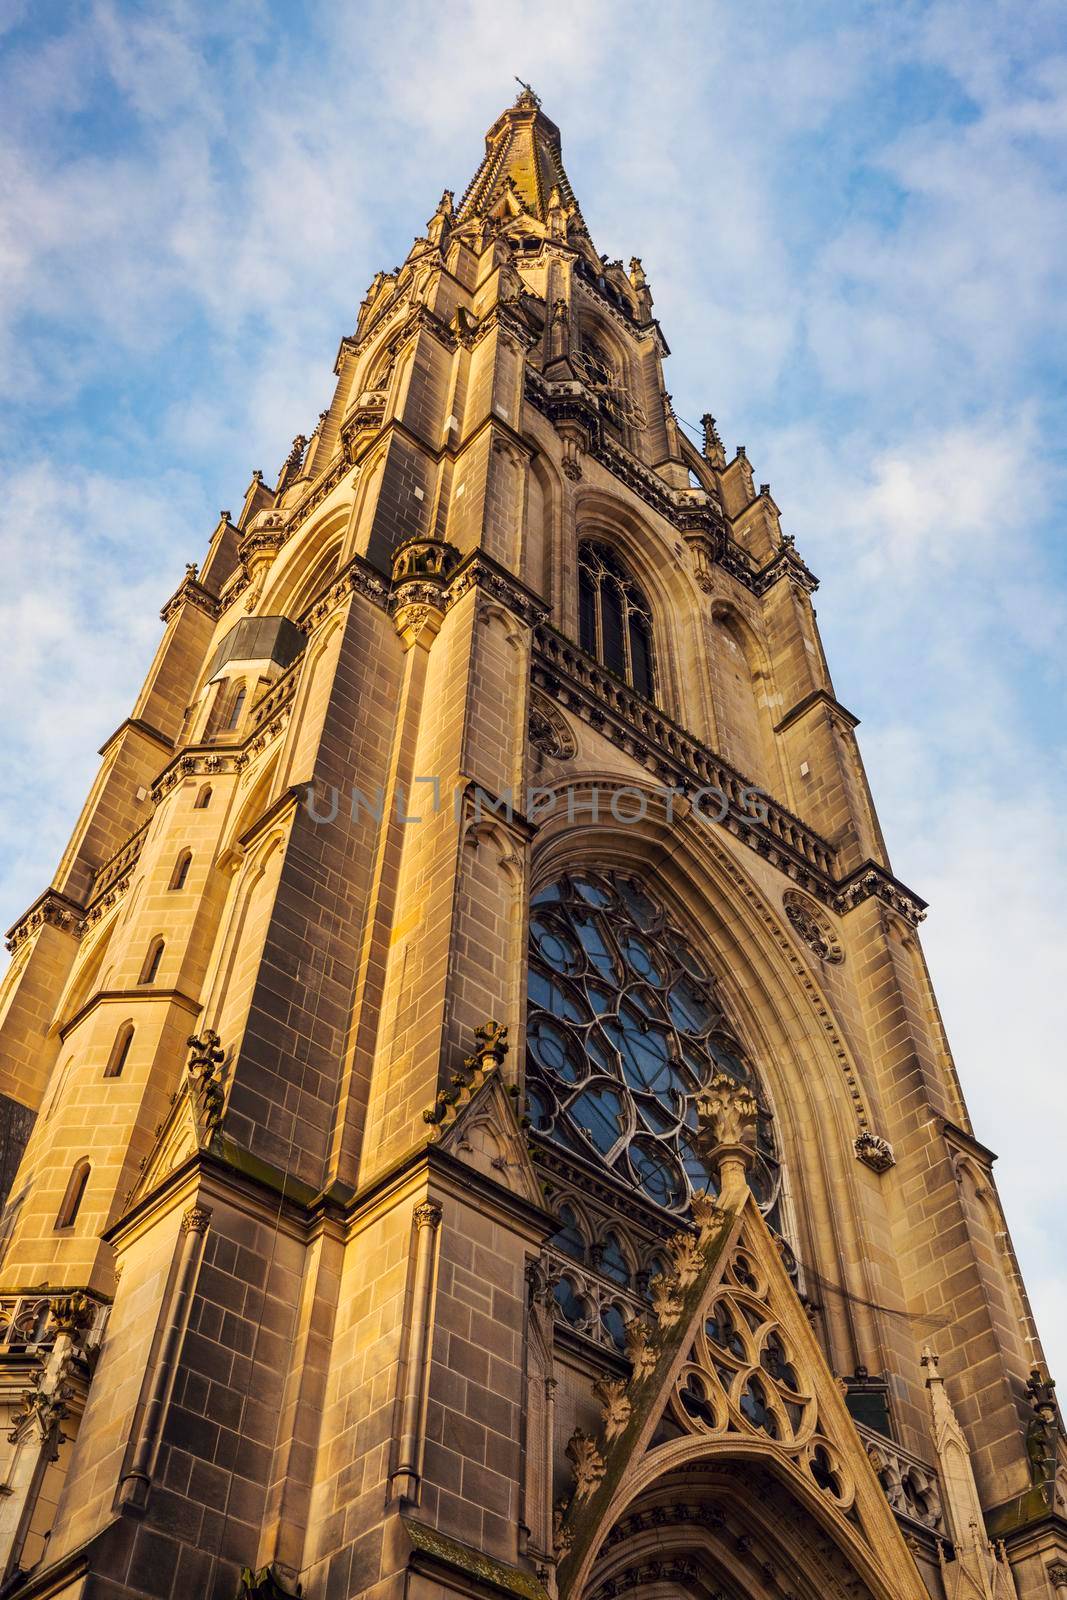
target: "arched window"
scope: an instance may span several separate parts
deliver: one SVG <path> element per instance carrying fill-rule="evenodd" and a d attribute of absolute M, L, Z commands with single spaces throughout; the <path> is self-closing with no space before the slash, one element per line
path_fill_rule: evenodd
<path fill-rule="evenodd" d="M 212 790 L 210 784 L 206 784 L 201 786 L 197 794 L 194 804 L 194 809 L 206 809 L 209 805 L 211 800 Z"/>
<path fill-rule="evenodd" d="M 246 699 L 246 688 L 242 685 L 233 696 L 224 727 L 224 731 L 234 731 L 238 728 Z"/>
<path fill-rule="evenodd" d="M 553 1161 L 571 1167 L 571 1179 L 579 1185 L 590 1168 L 608 1169 L 620 1183 L 666 1211 L 685 1213 L 695 1192 L 716 1192 L 716 1175 L 698 1147 L 697 1093 L 719 1071 L 750 1086 L 760 1108 L 750 1185 L 771 1226 L 777 1226 L 780 1173 L 770 1113 L 757 1078 L 723 1012 L 713 972 L 644 882 L 633 873 L 570 871 L 535 896 L 530 921 L 527 1099 L 534 1134 L 553 1143 Z M 601 1258 L 619 1275 L 628 1268 L 621 1250 L 606 1243 Z"/>
<path fill-rule="evenodd" d="M 586 1240 L 573 1207 L 565 1204 L 559 1208 L 559 1227 L 551 1242 L 561 1252 L 580 1262 L 586 1260 L 587 1250 Z"/>
<path fill-rule="evenodd" d="M 139 984 L 152 984 L 156 979 L 165 948 L 163 937 L 157 934 L 152 940 L 149 945 L 139 979 Z"/>
<path fill-rule="evenodd" d="M 654 695 L 651 613 L 643 594 L 609 546 L 597 541 L 584 541 L 579 548 L 579 631 L 581 647 L 650 700 Z"/>
<path fill-rule="evenodd" d="M 76 1164 L 71 1173 L 65 1194 L 54 1225 L 56 1231 L 72 1228 L 77 1217 L 84 1195 L 90 1174 L 90 1163 L 85 1158 Z"/>
<path fill-rule="evenodd" d="M 120 1076 L 126 1063 L 135 1031 L 133 1022 L 128 1020 L 121 1025 L 116 1035 L 104 1074 L 108 1079 Z"/>
<path fill-rule="evenodd" d="M 168 886 L 169 890 L 179 890 L 184 888 L 192 858 L 192 852 L 187 848 L 181 851 L 177 857 L 170 881 Z"/>

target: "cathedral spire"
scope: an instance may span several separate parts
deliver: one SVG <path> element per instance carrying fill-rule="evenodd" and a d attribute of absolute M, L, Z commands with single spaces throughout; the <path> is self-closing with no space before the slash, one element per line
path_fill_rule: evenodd
<path fill-rule="evenodd" d="M 486 135 L 486 152 L 456 212 L 460 220 L 502 212 L 526 212 L 542 223 L 548 222 L 549 211 L 560 204 L 578 213 L 577 203 L 562 163 L 560 129 L 542 112 L 540 99 L 529 85 L 524 83 L 514 103 L 498 117 Z"/>

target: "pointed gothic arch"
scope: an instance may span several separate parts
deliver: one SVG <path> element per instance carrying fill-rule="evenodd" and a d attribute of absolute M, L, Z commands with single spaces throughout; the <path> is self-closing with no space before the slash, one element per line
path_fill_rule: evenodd
<path fill-rule="evenodd" d="M 608 542 L 584 537 L 578 544 L 578 619 L 579 641 L 583 649 L 648 700 L 656 700 L 655 652 L 651 608 L 640 586 Z"/>
<path fill-rule="evenodd" d="M 720 753 L 745 776 L 782 798 L 785 794 L 768 702 L 773 692 L 773 676 L 770 661 L 754 630 L 736 607 L 717 600 L 711 609 L 713 632 L 710 662 L 713 674 L 713 704 Z"/>
<path fill-rule="evenodd" d="M 587 489 L 578 495 L 574 513 L 579 543 L 587 538 L 608 544 L 630 572 L 650 606 L 656 651 L 656 702 L 670 717 L 705 738 L 713 728 L 703 635 L 708 599 L 699 589 L 683 544 L 678 539 L 672 547 L 622 498 L 599 489 Z M 577 549 L 572 543 L 560 568 L 566 574 L 564 600 L 565 632 L 578 639 Z"/>
<path fill-rule="evenodd" d="M 832 1266 L 841 1292 L 820 1296 L 827 1347 L 838 1370 L 851 1370 L 857 1361 L 879 1371 L 885 1342 L 869 1302 L 875 1298 L 869 1276 L 869 1244 L 861 1232 L 857 1166 L 845 1156 L 857 1134 L 878 1119 L 871 1085 L 864 1083 L 816 974 L 801 959 L 779 916 L 725 847 L 716 845 L 716 828 L 689 815 L 668 817 L 660 790 L 647 784 L 647 814 L 642 822 L 623 826 L 610 815 L 610 797 L 624 786 L 628 796 L 643 786 L 592 773 L 571 789 L 577 822 L 569 822 L 565 793 L 541 825 L 531 870 L 532 895 L 568 867 L 600 866 L 651 872 L 684 930 L 712 953 L 726 1013 L 762 1075 L 777 1134 L 783 1170 L 782 1210 L 784 1230 L 801 1258 L 801 1284 L 807 1267 Z M 599 821 L 586 821 L 594 789 L 599 797 Z M 844 1208 L 831 1197 L 852 1194 L 854 1203 Z"/>

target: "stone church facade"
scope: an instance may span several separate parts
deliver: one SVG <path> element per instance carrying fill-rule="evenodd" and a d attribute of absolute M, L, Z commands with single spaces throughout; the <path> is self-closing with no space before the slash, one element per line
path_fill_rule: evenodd
<path fill-rule="evenodd" d="M 708 415 L 701 449 L 682 430 L 663 383 L 664 342 L 643 270 L 598 256 L 561 163 L 559 132 L 526 89 L 488 132 L 485 158 L 460 202 L 447 192 L 400 269 L 377 274 L 337 355 L 334 399 L 270 486 L 259 471 L 163 609 L 164 634 L 131 715 L 114 733 L 54 881 L 13 928 L 0 1012 L 6 1198 L 0 1236 L 0 1596 L 99 1600 L 265 1597 L 574 1600 L 1061 1600 L 1067 1589 L 1062 1425 L 991 1174 L 992 1155 L 971 1128 L 917 936 L 924 903 L 892 875 L 847 709 L 835 697 L 811 605 L 815 582 L 741 447 L 729 457 Z"/>

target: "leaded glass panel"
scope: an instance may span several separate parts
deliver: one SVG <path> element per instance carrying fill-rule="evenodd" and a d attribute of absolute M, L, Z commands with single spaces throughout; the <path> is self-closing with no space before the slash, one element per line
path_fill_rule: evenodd
<path fill-rule="evenodd" d="M 537 894 L 531 911 L 527 1088 L 532 1129 L 586 1159 L 605 1164 L 620 1180 L 666 1211 L 685 1212 L 695 1192 L 716 1192 L 715 1175 L 698 1147 L 696 1097 L 702 1086 L 719 1070 L 751 1085 L 761 1108 L 751 1186 L 763 1210 L 771 1214 L 777 1202 L 780 1178 L 772 1124 L 758 1080 L 723 1012 L 711 970 L 641 878 L 631 872 L 571 872 Z"/>

